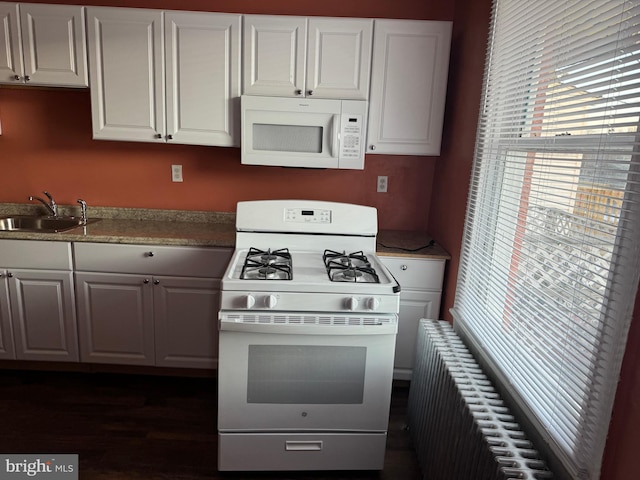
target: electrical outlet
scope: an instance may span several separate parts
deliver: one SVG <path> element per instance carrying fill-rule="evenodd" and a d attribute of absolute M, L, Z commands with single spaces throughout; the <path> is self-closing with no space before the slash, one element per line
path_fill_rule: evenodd
<path fill-rule="evenodd" d="M 182 165 L 173 165 L 171 166 L 172 178 L 172 182 L 183 182 Z"/>
<path fill-rule="evenodd" d="M 378 176 L 377 181 L 377 192 L 380 193 L 386 193 L 388 189 L 388 177 L 386 176 Z"/>

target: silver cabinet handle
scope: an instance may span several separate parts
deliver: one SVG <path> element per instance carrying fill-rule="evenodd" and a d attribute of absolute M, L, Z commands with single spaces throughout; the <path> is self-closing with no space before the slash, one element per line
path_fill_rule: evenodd
<path fill-rule="evenodd" d="M 144 279 L 143 282 L 144 284 L 148 284 L 150 283 L 150 279 Z"/>
<path fill-rule="evenodd" d="M 150 251 L 146 253 L 146 256 L 149 257 L 154 257 L 154 255 L 155 255 L 153 251 Z"/>
<path fill-rule="evenodd" d="M 14 75 L 13 79 L 16 81 L 21 81 L 22 77 L 18 75 Z"/>
<path fill-rule="evenodd" d="M 160 284 L 160 280 L 155 279 L 153 282 L 154 285 L 156 285 Z"/>
<path fill-rule="evenodd" d="M 31 76 L 27 75 L 24 77 L 25 81 L 30 81 L 30 77 Z"/>
<path fill-rule="evenodd" d="M 370 150 L 373 150 L 371 151 L 375 150 L 376 146 L 375 148 L 375 145 L 371 145 L 370 148 Z"/>
<path fill-rule="evenodd" d="M 313 95 L 313 90 L 308 90 L 307 93 L 310 97 L 311 96 Z"/>
<path fill-rule="evenodd" d="M 154 135 L 154 138 L 159 139 L 163 138 L 161 137 L 163 136 L 159 133 L 158 133 Z"/>
<path fill-rule="evenodd" d="M 8 278 L 13 278 L 14 274 L 10 272 L 8 272 L 7 275 Z"/>
<path fill-rule="evenodd" d="M 173 135 L 170 134 L 166 136 L 167 140 L 171 140 L 173 139 Z"/>
<path fill-rule="evenodd" d="M 296 95 L 300 95 L 302 94 L 302 90 L 301 89 L 297 89 L 296 91 L 295 89 L 295 93 Z"/>
<path fill-rule="evenodd" d="M 401 271 L 402 270 L 404 271 L 408 269 L 408 266 L 406 265 L 402 265 L 401 267 Z"/>

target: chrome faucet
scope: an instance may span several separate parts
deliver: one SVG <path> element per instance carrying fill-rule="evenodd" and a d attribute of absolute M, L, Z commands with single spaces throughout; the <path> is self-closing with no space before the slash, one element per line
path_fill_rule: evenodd
<path fill-rule="evenodd" d="M 29 200 L 32 201 L 36 200 L 41 202 L 45 206 L 52 216 L 57 217 L 58 215 L 58 206 L 49 192 L 43 191 L 49 200 L 48 202 L 41 198 L 37 197 L 29 196 Z"/>
<path fill-rule="evenodd" d="M 81 209 L 81 220 L 83 224 L 87 224 L 87 202 L 82 199 L 78 199 L 77 202 L 80 205 Z"/>

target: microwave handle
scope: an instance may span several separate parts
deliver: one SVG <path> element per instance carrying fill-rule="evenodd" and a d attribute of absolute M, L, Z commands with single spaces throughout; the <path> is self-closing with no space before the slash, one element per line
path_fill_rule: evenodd
<path fill-rule="evenodd" d="M 339 157 L 339 151 L 338 153 L 339 145 L 339 132 L 340 122 L 341 116 L 337 114 L 333 116 L 332 125 L 331 149 L 330 153 L 332 158 Z"/>

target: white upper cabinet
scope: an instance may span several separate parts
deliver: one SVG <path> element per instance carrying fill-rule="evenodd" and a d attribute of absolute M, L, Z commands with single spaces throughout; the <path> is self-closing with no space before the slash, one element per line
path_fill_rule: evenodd
<path fill-rule="evenodd" d="M 67 5 L 23 4 L 0 2 L 0 83 L 79 87 L 88 87 L 85 22 L 84 15 L 84 7 Z"/>
<path fill-rule="evenodd" d="M 88 12 L 89 50 L 93 127 L 94 138 L 99 139 L 228 146 L 238 145 L 238 100 L 240 89 L 240 15 L 197 12 L 165 12 L 148 9 L 89 7 Z"/>
<path fill-rule="evenodd" d="M 110 8 L 89 7 L 87 12 L 88 20 L 90 83 L 93 127 L 93 137 L 97 139 L 164 142 L 165 129 L 164 118 L 163 46 L 162 37 L 163 29 L 162 12 L 148 9 Z"/>
<path fill-rule="evenodd" d="M 22 44 L 20 36 L 19 24 L 18 20 L 19 16 L 17 4 L 13 3 L 0 3 L 0 83 L 13 83 L 22 82 Z"/>
<path fill-rule="evenodd" d="M 382 19 L 375 21 L 368 134 L 367 153 L 414 155 L 439 155 L 441 142 L 448 70 L 452 26 L 451 22 L 407 20 L 392 20 Z"/>
<path fill-rule="evenodd" d="M 301 96 L 312 96 L 320 98 L 358 99 L 363 100 L 368 98 L 373 20 L 367 19 L 247 15 L 244 19 L 244 66 L 243 93 L 249 95 L 282 96 L 292 97 Z"/>
<path fill-rule="evenodd" d="M 306 46 L 306 18 L 297 17 L 275 16 L 245 15 L 244 20 L 243 33 L 244 38 L 243 47 L 243 94 L 287 96 L 302 95 L 304 90 L 304 78 Z"/>
<path fill-rule="evenodd" d="M 240 43 L 241 16 L 232 14 L 209 14 L 198 12 L 167 12 L 165 18 L 167 136 L 171 136 L 174 143 L 231 146 L 239 144 Z"/>
<path fill-rule="evenodd" d="M 309 18 L 308 27 L 308 50 L 306 80 L 306 94 L 324 98 L 357 99 L 365 100 L 368 98 L 371 60 L 371 48 L 373 24 L 372 19 Z"/>

